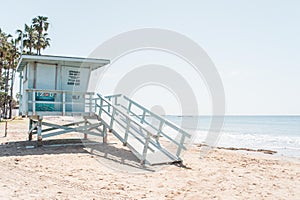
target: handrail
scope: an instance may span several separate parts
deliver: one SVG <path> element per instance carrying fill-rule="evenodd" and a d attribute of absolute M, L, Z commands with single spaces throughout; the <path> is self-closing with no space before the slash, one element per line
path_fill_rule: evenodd
<path fill-rule="evenodd" d="M 117 99 L 119 97 L 123 96 L 124 99 L 132 103 L 141 109 L 146 111 L 145 116 L 147 112 L 148 114 L 149 112 L 150 116 L 154 116 L 157 119 L 166 123 L 173 128 L 179 131 L 189 137 L 190 135 L 190 134 L 183 130 L 178 126 L 172 122 L 158 115 L 147 109 L 131 99 L 124 95 L 120 94 L 118 94 L 114 95 L 104 96 L 110 100 L 113 98 Z M 132 114 L 137 117 L 139 116 L 132 112 Z M 127 109 L 128 108 L 122 105 L 121 106 L 125 109 Z M 151 127 L 154 128 L 155 130 L 155 127 Z M 147 124 L 150 125 L 152 124 Z M 144 114 L 143 115 L 144 117 Z"/>
<path fill-rule="evenodd" d="M 108 99 L 111 101 L 111 99 L 115 98 L 114 99 L 114 103 L 115 105 L 119 105 L 117 101 L 120 96 L 121 98 L 122 94 L 116 94 L 114 95 L 109 95 L 104 97 Z"/>
<path fill-rule="evenodd" d="M 149 110 L 140 105 L 136 102 L 126 96 L 124 96 L 124 100 L 125 99 L 130 102 L 137 106 L 141 109 L 146 110 L 144 111 L 147 111 L 145 112 L 150 114 L 150 116 L 154 116 L 157 119 L 164 122 L 165 123 L 166 123 L 170 126 L 178 131 L 179 131 L 189 137 L 191 136 L 190 134 L 183 130 L 178 126 L 172 122 L 164 118 L 163 118 Z"/>
<path fill-rule="evenodd" d="M 157 136 L 148 131 L 147 129 L 137 122 L 127 113 L 126 113 L 115 105 L 114 105 L 108 100 L 107 100 L 99 94 L 97 94 L 100 100 L 100 106 L 97 102 L 98 99 L 95 99 L 96 106 L 100 108 L 99 113 L 99 117 L 101 118 L 102 111 L 104 112 L 111 117 L 111 122 L 110 120 L 109 128 L 112 129 L 115 118 L 116 113 L 120 114 L 124 117 L 126 118 L 127 126 L 125 134 L 125 138 L 123 139 L 123 143 L 126 144 L 127 142 L 128 134 L 130 134 L 129 127 L 130 127 L 130 123 L 132 123 L 138 126 L 144 131 L 148 134 L 144 135 L 141 135 L 145 140 L 143 151 L 141 155 L 140 154 L 141 163 L 143 164 L 145 163 L 148 149 L 148 147 L 150 140 L 151 137 L 155 139 L 157 139 Z M 103 108 L 103 102 L 107 103 L 111 108 L 112 106 L 112 112 L 110 115 L 110 111 L 105 111 Z M 137 140 L 140 142 L 143 142 L 139 140 Z"/>
<path fill-rule="evenodd" d="M 151 117 L 152 116 L 159 120 L 160 121 L 162 121 L 168 125 L 172 128 L 180 132 L 190 138 L 191 136 L 191 135 L 182 129 L 177 125 L 170 121 L 158 115 L 147 109 L 131 99 L 124 95 L 123 98 L 128 101 L 135 105 L 141 109 L 145 111 L 146 111 L 145 116 L 148 112 L 149 113 Z M 118 95 L 112 95 L 108 97 L 114 96 L 112 97 L 118 97 L 123 95 L 120 94 Z M 132 112 L 133 115 L 137 117 L 139 117 L 139 116 Z M 156 129 L 156 127 L 154 127 L 150 124 L 147 125 L 149 125 L 153 128 Z M 122 105 L 122 107 L 126 109 L 126 107 Z M 142 121 L 145 122 L 147 121 Z"/>
<path fill-rule="evenodd" d="M 122 114 L 123 116 L 128 118 L 129 119 L 135 124 L 140 126 L 140 124 L 134 120 L 131 116 L 126 113 L 125 113 L 120 109 L 116 106 L 112 104 L 100 95 L 98 94 L 97 93 L 98 97 L 99 97 L 104 101 L 109 104 L 110 104 L 111 107 L 118 111 L 118 113 Z M 150 132 L 148 130 L 143 127 L 142 127 L 146 132 Z M 149 133 L 153 136 L 151 137 L 156 137 L 156 135 Z M 97 105 L 99 106 L 98 103 Z"/>
<path fill-rule="evenodd" d="M 141 118 L 137 117 L 137 118 L 141 120 L 141 123 L 145 123 L 150 126 L 158 132 L 158 134 L 160 134 L 162 135 L 172 142 L 178 146 L 177 153 L 176 151 L 176 156 L 180 157 L 179 156 L 180 154 L 182 149 L 186 150 L 186 148 L 184 145 L 185 137 L 191 138 L 191 135 L 173 123 L 168 120 L 163 118 L 147 109 L 142 106 L 136 102 L 126 96 L 123 96 L 123 98 L 129 102 L 128 106 L 127 110 L 128 108 L 129 113 L 133 113 L 130 108 L 132 103 L 143 111 L 143 114 Z M 180 143 L 174 140 L 162 131 L 163 124 L 164 125 L 166 125 L 173 129 L 181 134 Z M 148 123 L 145 119 L 146 114 L 150 114 L 150 117 L 153 117 L 159 120 L 159 128 L 155 127 L 150 123 Z"/>
<path fill-rule="evenodd" d="M 136 102 L 127 97 L 120 94 L 118 94 L 114 95 L 106 96 L 107 99 L 109 99 L 111 106 L 119 106 L 127 111 L 127 115 L 136 117 L 139 121 L 139 126 L 144 123 L 153 128 L 157 133 L 157 137 L 158 139 L 160 134 L 161 135 L 176 145 L 177 145 L 177 150 L 176 155 L 178 159 L 182 149 L 186 150 L 186 148 L 184 144 L 185 138 L 191 138 L 191 135 L 173 123 L 168 120 L 163 118 L 147 109 Z M 162 131 L 163 125 L 167 126 L 181 134 L 180 142 L 179 140 L 178 142 Z M 159 121 L 159 127 L 154 126 L 145 119 L 146 115 L 147 117 L 148 115 Z M 133 105 L 137 107 L 142 110 L 142 115 L 139 115 L 132 111 L 131 107 Z M 118 102 L 118 98 L 120 98 L 122 97 L 128 102 L 127 106 L 117 103 Z M 112 104 L 115 103 L 115 105 Z M 114 99 L 113 101 L 111 100 Z"/>

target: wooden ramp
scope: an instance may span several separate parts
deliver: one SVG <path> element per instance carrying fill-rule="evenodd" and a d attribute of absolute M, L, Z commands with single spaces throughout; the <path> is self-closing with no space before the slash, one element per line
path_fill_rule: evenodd
<path fill-rule="evenodd" d="M 186 138 L 191 138 L 190 134 L 181 129 L 177 126 L 152 112 L 125 96 L 120 95 L 116 95 L 105 97 L 98 95 L 99 99 L 96 99 L 96 105 L 98 117 L 101 119 L 101 123 L 112 133 L 125 145 L 130 149 L 141 162 L 143 164 L 155 165 L 168 163 L 181 162 L 180 154 L 182 150 L 186 150 L 185 143 Z M 167 129 L 169 133 L 165 133 L 164 129 Z"/>

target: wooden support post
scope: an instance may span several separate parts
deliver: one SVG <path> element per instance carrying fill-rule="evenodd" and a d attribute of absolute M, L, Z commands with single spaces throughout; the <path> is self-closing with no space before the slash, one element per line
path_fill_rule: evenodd
<path fill-rule="evenodd" d="M 7 137 L 7 133 L 8 125 L 8 120 L 6 120 L 5 123 L 5 133 L 4 137 Z"/>
<path fill-rule="evenodd" d="M 128 138 L 128 134 L 130 127 L 130 119 L 126 118 L 126 124 L 127 122 L 126 127 L 125 134 L 123 144 L 124 147 L 125 145 L 126 147 Z"/>
<path fill-rule="evenodd" d="M 103 125 L 103 143 L 107 143 L 107 129 L 105 125 Z"/>
<path fill-rule="evenodd" d="M 32 128 L 33 124 L 33 120 L 31 119 L 29 119 L 29 127 L 28 140 L 31 141 L 32 139 L 32 131 L 30 131 Z"/>
<path fill-rule="evenodd" d="M 38 122 L 37 127 L 37 144 L 38 146 L 42 146 L 42 118 L 38 117 L 38 119 L 37 124 Z"/>

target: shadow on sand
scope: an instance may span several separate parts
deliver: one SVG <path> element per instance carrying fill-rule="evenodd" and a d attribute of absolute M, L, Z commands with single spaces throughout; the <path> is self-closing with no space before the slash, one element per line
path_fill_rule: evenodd
<path fill-rule="evenodd" d="M 35 155 L 66 154 L 90 154 L 102 164 L 108 167 L 118 171 L 127 171 L 137 172 L 136 169 L 140 172 L 151 171 L 155 171 L 154 168 L 147 166 L 141 166 L 139 161 L 135 155 L 131 151 L 124 148 L 120 148 L 116 147 L 116 143 L 101 143 L 88 140 L 74 139 L 59 139 L 55 140 L 43 140 L 43 146 L 37 147 L 36 141 L 24 141 L 8 142 L 0 145 L 0 157 L 19 156 Z"/>

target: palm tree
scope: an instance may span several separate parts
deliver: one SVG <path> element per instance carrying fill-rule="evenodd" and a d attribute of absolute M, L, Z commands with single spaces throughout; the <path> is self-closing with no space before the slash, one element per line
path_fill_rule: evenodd
<path fill-rule="evenodd" d="M 11 71 L 10 81 L 11 79 L 10 87 L 10 91 L 9 106 L 10 110 L 9 111 L 9 119 L 13 118 L 12 117 L 13 99 L 13 88 L 14 80 L 16 69 L 20 55 L 20 51 L 19 53 L 17 46 L 18 42 L 17 39 L 12 39 L 11 42 L 10 57 L 9 59 Z"/>
<path fill-rule="evenodd" d="M 13 39 L 9 40 L 12 36 L 5 33 L 0 30 L 0 40 L 1 41 L 0 46 L 1 57 L 0 58 L 0 82 L 1 102 L 0 109 L 4 111 L 3 112 L 4 117 L 8 117 L 8 110 L 9 112 L 9 118 L 11 118 L 12 110 L 12 94 L 13 80 L 16 66 L 19 55 L 17 47 L 16 48 L 17 43 L 17 39 Z M 11 84 L 9 86 L 9 80 L 11 80 Z M 10 91 L 10 96 L 9 94 Z"/>
<path fill-rule="evenodd" d="M 47 31 L 49 26 L 48 17 L 42 16 L 38 16 L 32 19 L 33 28 L 37 31 L 37 40 L 35 46 L 38 55 L 41 55 L 41 49 L 43 49 L 50 45 L 46 45 L 45 47 L 46 41 L 47 39 L 43 37 L 45 37 L 44 32 L 46 32 Z M 49 39 L 48 42 L 49 44 Z"/>
<path fill-rule="evenodd" d="M 1 88 L 2 92 L 4 90 L 3 94 L 3 98 L 1 104 L 1 105 L 3 112 L 4 117 L 8 116 L 7 115 L 7 111 L 8 95 L 9 86 L 8 83 L 10 68 L 10 64 L 9 59 L 11 51 L 11 43 L 8 42 L 8 39 L 12 36 L 6 34 L 2 32 L 1 43 L 1 50 L 2 54 L 1 61 Z M 3 72 L 4 70 L 4 74 Z"/>
<path fill-rule="evenodd" d="M 0 29 L 0 66 L 1 64 L 0 71 L 0 75 L 2 75 L 2 69 L 4 64 L 7 51 L 8 47 L 8 41 L 7 43 L 8 39 L 12 36 L 10 35 L 8 35 Z"/>
<path fill-rule="evenodd" d="M 23 33 L 23 31 L 19 29 L 16 31 L 17 37 L 15 41 L 16 41 L 16 44 L 22 43 L 20 44 L 21 46 L 20 50 L 22 51 L 21 54 L 23 54 L 24 45 L 24 41 L 23 43 L 25 37 L 25 33 Z"/>
<path fill-rule="evenodd" d="M 42 50 L 50 46 L 50 39 L 47 32 L 49 26 L 48 17 L 38 16 L 32 19 L 32 25 L 25 24 L 25 31 L 19 30 L 16 31 L 17 36 L 16 39 L 10 39 L 12 36 L 3 32 L 0 28 L 0 110 L 4 110 L 4 117 L 8 117 L 7 116 L 9 110 L 9 117 L 11 117 L 12 112 L 12 92 L 14 76 L 16 70 L 17 62 L 19 58 L 20 54 L 17 45 L 21 42 L 22 46 L 25 50 L 21 53 L 33 54 L 33 50 L 36 50 L 37 54 L 40 55 Z M 9 86 L 9 80 L 11 81 Z"/>
<path fill-rule="evenodd" d="M 41 41 L 41 49 L 43 49 L 43 50 L 50 46 L 50 43 L 51 39 L 49 38 L 47 33 L 44 33 Z"/>
<path fill-rule="evenodd" d="M 22 30 L 19 29 L 17 30 L 16 31 L 17 36 L 16 41 L 18 42 L 22 42 L 22 38 L 23 39 L 25 34 L 24 34 Z"/>
<path fill-rule="evenodd" d="M 29 25 L 25 24 L 25 32 L 24 37 L 25 39 L 23 41 L 23 46 L 28 49 L 28 54 L 33 54 L 33 51 L 32 51 L 34 47 L 34 45 L 36 42 L 38 38 L 38 37 L 37 33 L 35 29 L 32 25 L 28 26 Z"/>
<path fill-rule="evenodd" d="M 6 85 L 5 89 L 5 93 L 10 95 L 6 95 L 6 103 L 5 116 L 7 116 L 8 112 L 8 108 L 6 107 L 9 107 L 9 113 L 8 118 L 10 119 L 12 116 L 12 111 L 13 93 L 13 86 L 14 76 L 16 68 L 19 55 L 19 53 L 17 47 L 17 40 L 15 39 L 11 39 L 11 40 L 9 43 L 9 47 L 7 57 L 8 66 L 6 76 L 5 86 Z M 9 80 L 11 81 L 10 86 L 9 84 Z"/>
<path fill-rule="evenodd" d="M 4 50 L 3 48 L 5 40 L 6 42 L 5 35 L 6 35 L 2 30 L 0 27 L 0 91 L 1 89 L 1 85 L 2 81 L 1 83 L 2 76 L 3 60 L 4 54 Z"/>
<path fill-rule="evenodd" d="M 8 35 L 0 29 L 0 90 L 4 88 L 3 87 L 4 84 L 2 74 L 4 69 L 5 70 L 7 67 L 8 63 L 7 59 L 8 55 L 8 50 L 9 52 L 10 46 L 8 40 L 11 36 L 9 33 Z"/>
<path fill-rule="evenodd" d="M 47 32 L 49 27 L 48 17 L 40 16 L 38 16 L 32 19 L 32 25 L 29 25 L 25 24 L 25 28 L 24 33 L 21 29 L 16 31 L 17 35 L 17 43 L 21 43 L 21 44 L 23 51 L 22 53 L 29 54 L 34 54 L 32 50 L 36 50 L 36 54 L 40 55 L 42 50 L 46 49 L 50 44 L 50 39 Z"/>

